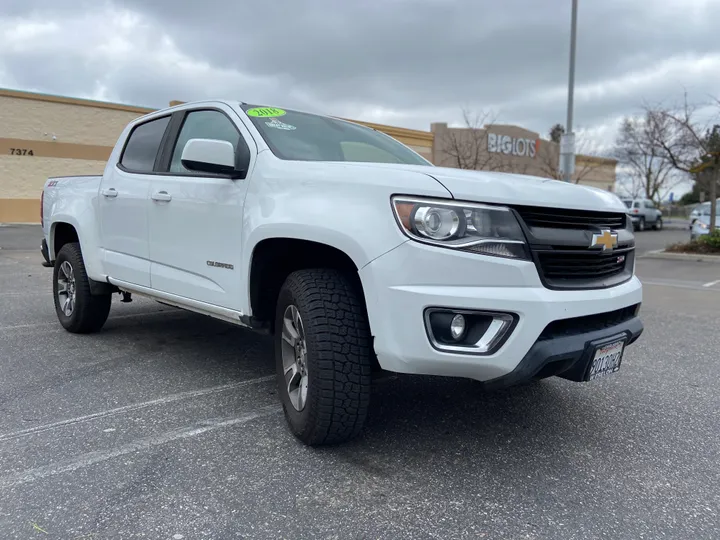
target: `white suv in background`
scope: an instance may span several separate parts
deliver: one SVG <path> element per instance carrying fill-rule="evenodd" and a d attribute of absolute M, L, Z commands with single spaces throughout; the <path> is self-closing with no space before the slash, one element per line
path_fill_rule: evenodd
<path fill-rule="evenodd" d="M 693 226 L 698 218 L 703 215 L 709 215 L 710 209 L 710 201 L 705 201 L 695 206 L 690 215 L 690 223 L 689 227 L 692 231 Z M 718 208 L 720 208 L 720 198 L 718 198 L 717 201 Z"/>
<path fill-rule="evenodd" d="M 629 214 L 632 220 L 634 228 L 639 231 L 644 231 L 648 226 L 655 230 L 661 230 L 663 225 L 662 220 L 662 212 L 655 206 L 653 201 L 649 199 L 634 199 L 624 198 L 622 201 L 628 209 L 627 213 Z"/>

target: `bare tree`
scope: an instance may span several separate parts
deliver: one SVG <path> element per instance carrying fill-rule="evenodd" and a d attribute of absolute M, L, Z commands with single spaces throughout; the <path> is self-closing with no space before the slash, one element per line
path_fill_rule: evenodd
<path fill-rule="evenodd" d="M 633 174 L 628 174 L 627 170 L 621 164 L 618 176 L 618 194 L 622 193 L 625 196 L 627 196 L 633 199 L 644 198 L 645 194 L 644 179 Z"/>
<path fill-rule="evenodd" d="M 462 111 L 463 123 L 462 129 L 446 129 L 442 131 L 440 137 L 447 164 L 460 169 L 508 172 L 519 174 L 525 174 L 529 167 L 501 153 L 488 152 L 488 135 L 497 118 L 494 113 L 486 111 L 473 112 L 463 107 Z"/>
<path fill-rule="evenodd" d="M 588 139 L 579 139 L 576 145 L 576 167 L 573 176 L 573 182 L 577 184 L 581 182 L 594 172 L 600 169 L 604 166 L 602 153 L 597 145 Z M 565 178 L 564 173 L 560 170 L 559 153 L 558 143 L 552 141 L 543 141 L 537 156 L 540 163 L 540 168 L 545 176 L 558 180 L 562 180 Z"/>
<path fill-rule="evenodd" d="M 655 111 L 648 110 L 644 116 L 636 116 L 626 117 L 622 122 L 616 141 L 614 153 L 619 162 L 623 173 L 631 178 L 633 197 L 644 196 L 659 204 L 668 191 L 679 182 L 675 169 L 670 161 L 666 157 L 666 153 L 659 141 L 665 139 L 669 131 L 669 122 Z"/>
<path fill-rule="evenodd" d="M 675 107 L 645 106 L 646 114 L 658 125 L 652 132 L 654 136 L 653 142 L 663 151 L 663 156 L 675 170 L 694 175 L 697 182 L 707 182 L 711 206 L 710 227 L 713 230 L 717 214 L 716 204 L 718 184 L 720 180 L 720 127 L 716 124 L 720 118 L 720 101 L 715 98 L 716 112 L 707 122 L 700 121 L 698 110 L 708 104 L 690 104 L 685 93 L 682 104 Z"/>
<path fill-rule="evenodd" d="M 449 129 L 442 134 L 444 151 L 451 160 L 454 167 L 472 170 L 487 170 L 494 157 L 486 151 L 487 145 L 487 130 L 483 129 L 484 124 L 491 123 L 494 118 L 489 112 L 482 111 L 474 113 L 464 108 L 462 110 L 464 129 L 460 131 Z"/>

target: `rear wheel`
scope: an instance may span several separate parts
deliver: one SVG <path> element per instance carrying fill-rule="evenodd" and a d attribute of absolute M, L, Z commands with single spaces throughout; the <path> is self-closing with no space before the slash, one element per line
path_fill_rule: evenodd
<path fill-rule="evenodd" d="M 370 401 L 371 379 L 371 347 L 369 326 L 361 294 L 347 277 L 338 271 L 327 269 L 313 269 L 293 272 L 286 280 L 280 291 L 275 314 L 275 350 L 278 387 L 286 419 L 293 434 L 307 445 L 317 445 L 341 443 L 356 437 L 364 425 Z"/>
<path fill-rule="evenodd" d="M 644 217 L 640 217 L 638 222 L 637 229 L 639 231 L 644 231 L 645 229 L 645 219 Z"/>
<path fill-rule="evenodd" d="M 111 303 L 111 294 L 91 295 L 89 281 L 85 268 L 79 243 L 75 242 L 65 244 L 57 255 L 53 272 L 53 294 L 56 313 L 61 325 L 71 333 L 90 333 L 99 331 L 106 321 L 109 314 Z"/>

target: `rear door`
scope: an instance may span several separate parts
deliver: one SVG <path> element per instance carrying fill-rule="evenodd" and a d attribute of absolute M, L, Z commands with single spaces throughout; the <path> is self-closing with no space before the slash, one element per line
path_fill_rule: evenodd
<path fill-rule="evenodd" d="M 169 128 L 171 115 L 164 115 L 139 124 L 131 130 L 117 164 L 108 168 L 101 181 L 100 192 L 98 200 L 104 270 L 110 277 L 130 283 L 150 287 L 150 266 L 148 232 L 148 218 L 150 187 L 163 139 Z"/>
<path fill-rule="evenodd" d="M 221 103 L 211 107 L 189 108 L 176 113 L 166 145 L 162 173 L 153 177 L 150 196 L 149 231 L 151 266 L 151 280 L 153 289 L 221 307 L 240 310 L 241 288 L 245 286 L 241 264 L 241 234 L 243 223 L 243 206 L 256 151 L 255 145 L 248 131 L 231 108 Z M 185 145 L 190 138 L 202 138 L 223 140 L 232 143 L 236 153 L 250 154 L 249 174 L 245 179 L 234 179 L 186 170 L 180 159 Z"/>

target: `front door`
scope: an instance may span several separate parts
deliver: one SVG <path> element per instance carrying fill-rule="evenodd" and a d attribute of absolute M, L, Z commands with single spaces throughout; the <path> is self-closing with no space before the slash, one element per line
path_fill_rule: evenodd
<path fill-rule="evenodd" d="M 166 174 L 153 176 L 150 196 L 149 227 L 152 289 L 226 308 L 240 310 L 240 292 L 245 285 L 241 265 L 241 235 L 243 220 L 243 207 L 249 179 L 232 179 L 189 171 L 181 164 L 181 155 L 186 142 L 192 138 L 218 139 L 231 142 L 236 152 L 242 144 L 247 152 L 247 144 L 236 123 L 231 118 L 237 116 L 233 110 L 219 105 L 212 109 L 189 109 L 184 111 L 176 141 L 170 141 L 171 155 Z"/>
<path fill-rule="evenodd" d="M 98 200 L 98 209 L 103 266 L 106 274 L 111 277 L 122 281 L 147 287 L 150 286 L 150 267 L 148 229 L 149 197 L 154 168 L 164 134 L 169 125 L 170 114 L 135 126 L 130 133 L 119 163 L 115 166 L 108 168 L 102 178 Z"/>

